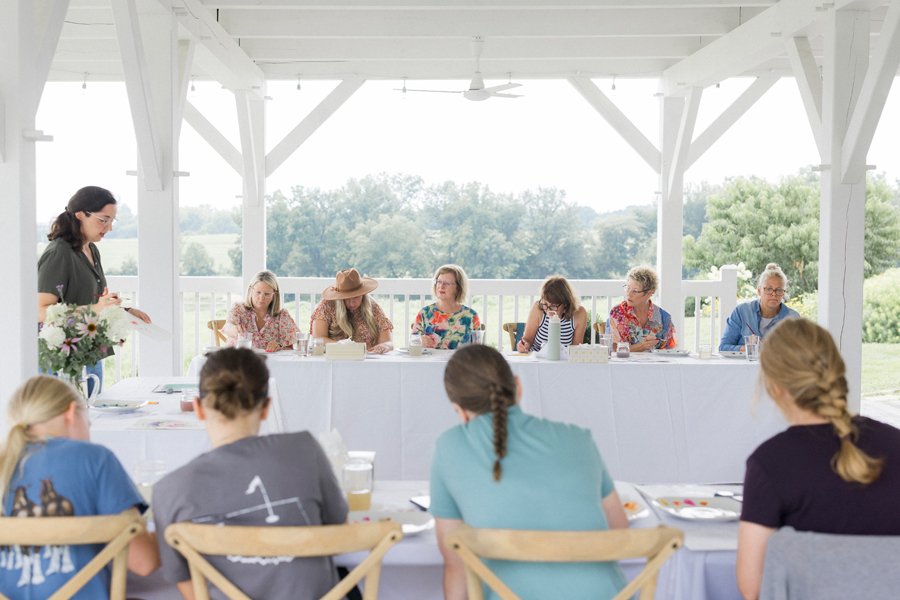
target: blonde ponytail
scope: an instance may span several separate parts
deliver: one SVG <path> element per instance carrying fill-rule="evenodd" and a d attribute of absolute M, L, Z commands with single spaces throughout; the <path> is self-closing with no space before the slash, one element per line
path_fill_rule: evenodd
<path fill-rule="evenodd" d="M 4 515 L 9 486 L 28 443 L 40 441 L 28 435 L 28 428 L 33 425 L 42 423 L 64 413 L 74 401 L 82 410 L 86 410 L 86 405 L 81 395 L 71 386 L 63 381 L 51 376 L 39 375 L 28 380 L 15 391 L 8 404 L 7 413 L 8 422 L 12 424 L 6 439 L 0 449 L 0 516 Z"/>
<path fill-rule="evenodd" d="M 803 319 L 785 319 L 777 324 L 766 336 L 763 350 L 760 354 L 761 374 L 770 393 L 772 383 L 785 391 L 797 407 L 828 420 L 840 442 L 840 448 L 831 461 L 832 470 L 845 481 L 868 484 L 877 480 L 883 469 L 884 460 L 871 457 L 857 446 L 859 431 L 847 409 L 848 384 L 845 375 L 845 364 L 830 334 L 816 323 Z"/>

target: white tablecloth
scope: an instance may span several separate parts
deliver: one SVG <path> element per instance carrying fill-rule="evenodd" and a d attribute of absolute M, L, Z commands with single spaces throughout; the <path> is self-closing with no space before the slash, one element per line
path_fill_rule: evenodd
<path fill-rule="evenodd" d="M 193 412 L 182 413 L 180 409 L 180 393 L 168 394 L 151 392 L 157 385 L 173 383 L 198 383 L 198 377 L 136 377 L 122 380 L 100 394 L 96 404 L 142 401 L 158 402 L 130 413 L 112 414 L 93 409 L 89 411 L 91 422 L 91 440 L 112 450 L 128 472 L 132 472 L 137 461 L 148 459 L 159 459 L 166 461 L 166 469 L 170 472 L 186 464 L 192 459 L 210 449 L 210 443 L 204 428 Z M 269 389 L 272 402 L 267 420 L 262 423 L 260 434 L 284 432 L 285 419 L 276 381 L 270 378 Z M 149 418 L 171 420 L 187 423 L 196 428 L 166 430 L 128 429 L 140 421 Z"/>
<path fill-rule="evenodd" d="M 734 550 L 694 550 L 684 547 L 675 553 L 663 567 L 659 575 L 656 600 L 742 600 L 736 588 L 735 568 L 736 554 Z M 406 537 L 385 554 L 378 597 L 392 600 L 443 600 L 441 585 L 443 562 L 433 529 L 417 535 Z M 712 539 L 717 539 L 716 547 L 736 547 L 737 523 L 698 523 L 681 521 L 652 511 L 649 516 L 632 522 L 631 527 L 651 528 L 663 524 L 685 529 L 687 544 L 700 546 Z M 423 481 L 377 481 L 373 495 L 373 510 L 391 510 L 411 507 L 407 498 L 428 493 L 428 483 Z M 128 596 L 148 600 L 182 600 L 174 585 L 165 583 L 159 571 L 148 578 L 140 578 L 129 573 Z M 336 564 L 351 567 L 361 561 L 366 553 L 355 553 L 336 557 Z M 623 570 L 632 579 L 643 567 L 643 560 L 623 561 Z M 617 481 L 616 487 L 624 497 L 637 494 L 629 484 Z"/>
<path fill-rule="evenodd" d="M 515 374 L 520 377 L 524 390 L 521 406 L 526 413 L 590 428 L 613 477 L 626 481 L 702 483 L 742 482 L 746 457 L 761 443 L 788 425 L 768 399 L 752 407 L 759 366 L 744 359 L 666 357 L 667 362 L 638 362 L 599 364 L 580 364 L 507 357 Z M 288 431 L 309 429 L 314 435 L 337 427 L 350 450 L 375 450 L 378 476 L 385 479 L 427 480 L 435 438 L 458 421 L 444 390 L 443 377 L 446 357 L 412 359 L 399 353 L 370 357 L 362 362 L 337 362 L 318 357 L 297 357 L 289 351 L 268 356 L 267 364 L 281 391 Z M 198 356 L 191 363 L 190 374 L 198 373 L 206 357 Z"/>

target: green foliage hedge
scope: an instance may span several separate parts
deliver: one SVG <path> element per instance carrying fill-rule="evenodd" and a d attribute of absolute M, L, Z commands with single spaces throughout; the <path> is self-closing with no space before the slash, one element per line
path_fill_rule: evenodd
<path fill-rule="evenodd" d="M 864 288 L 863 317 L 863 343 L 900 343 L 900 269 L 891 269 L 879 275 L 866 280 Z"/>

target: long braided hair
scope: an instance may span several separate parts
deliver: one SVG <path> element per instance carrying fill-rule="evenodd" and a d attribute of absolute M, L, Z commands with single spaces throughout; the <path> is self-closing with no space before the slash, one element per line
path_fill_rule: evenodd
<path fill-rule="evenodd" d="M 448 363 L 444 375 L 444 383 L 449 399 L 463 409 L 479 415 L 491 413 L 494 436 L 493 442 L 496 459 L 493 468 L 493 480 L 499 482 L 502 475 L 501 461 L 507 454 L 507 428 L 508 408 L 516 403 L 517 389 L 515 378 L 508 364 L 501 354 L 491 347 L 484 345 L 470 345 L 457 350 Z"/>
<path fill-rule="evenodd" d="M 881 474 L 884 460 L 869 456 L 858 447 L 859 431 L 847 409 L 848 384 L 845 375 L 845 364 L 830 334 L 820 326 L 805 319 L 785 319 L 776 325 L 766 336 L 763 350 L 760 354 L 761 376 L 770 397 L 775 398 L 771 384 L 775 384 L 785 392 L 799 408 L 813 413 L 829 421 L 840 441 L 840 448 L 831 461 L 831 468 L 845 481 L 866 484 L 874 482 Z"/>

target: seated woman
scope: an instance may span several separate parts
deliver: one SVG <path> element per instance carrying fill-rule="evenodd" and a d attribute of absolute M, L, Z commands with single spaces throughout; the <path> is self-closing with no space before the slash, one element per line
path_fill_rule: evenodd
<path fill-rule="evenodd" d="M 153 506 L 157 531 L 163 531 L 170 523 L 185 522 L 251 526 L 309 526 L 345 523 L 347 516 L 347 504 L 327 458 L 315 438 L 307 431 L 258 437 L 261 422 L 266 418 L 270 401 L 268 394 L 269 373 L 262 359 L 249 350 L 228 348 L 210 355 L 200 373 L 199 398 L 194 400 L 197 417 L 205 422 L 212 449 L 159 481 L 154 487 Z M 251 598 L 296 599 L 314 600 L 321 597 L 338 581 L 331 557 L 295 558 L 274 564 L 266 564 L 254 557 L 210 556 L 210 563 Z M 194 598 L 187 561 L 176 551 L 164 543 L 161 549 L 164 579 L 176 585 L 187 600 Z"/>
<path fill-rule="evenodd" d="M 51 376 L 42 375 L 31 378 L 15 391 L 7 406 L 7 422 L 11 427 L 4 445 L 0 447 L 0 512 L 1 516 L 34 517 L 116 515 L 129 510 L 137 513 L 146 509 L 146 505 L 134 484 L 114 454 L 105 447 L 90 443 L 88 409 L 80 393 L 63 381 Z M 0 591 L 12 600 L 47 598 L 97 555 L 102 545 L 75 545 L 38 548 L 0 547 Z M 128 553 L 127 568 L 138 575 L 148 575 L 157 569 L 160 563 L 156 534 L 144 532 L 132 540 Z M 103 569 L 85 585 L 78 598 L 108 598 L 110 593 L 110 569 Z"/>
<path fill-rule="evenodd" d="M 782 302 L 788 288 L 788 278 L 777 264 L 771 262 L 759 276 L 757 291 L 759 299 L 737 305 L 727 320 L 725 331 L 720 341 L 719 350 L 732 351 L 743 351 L 745 336 L 754 335 L 764 337 L 773 325 L 785 318 L 798 318 L 799 314 Z"/>
<path fill-rule="evenodd" d="M 431 470 L 431 503 L 429 511 L 435 518 L 438 543 L 444 559 L 444 598 L 451 600 L 466 598 L 466 576 L 462 560 L 444 545 L 447 533 L 464 523 L 476 528 L 494 528 L 540 530 L 603 530 L 628 527 L 627 517 L 602 458 L 588 430 L 527 415 L 517 406 L 523 389 L 502 355 L 490 346 L 474 345 L 462 348 L 449 360 L 443 377 L 446 391 L 463 424 L 444 432 L 436 441 Z M 626 583 L 618 563 L 534 563 L 484 561 L 523 600 L 555 598 L 612 598 Z"/>
<path fill-rule="evenodd" d="M 236 342 L 239 333 L 253 333 L 253 347 L 273 352 L 292 347 L 296 338 L 297 326 L 287 310 L 281 308 L 281 297 L 276 276 L 273 272 L 266 270 L 256 274 L 249 285 L 245 301 L 241 303 L 235 303 L 229 311 L 222 332 L 227 337 L 227 344 L 233 346 Z"/>
<path fill-rule="evenodd" d="M 851 415 L 847 409 L 848 385 L 845 376 L 845 364 L 830 334 L 816 323 L 803 319 L 786 319 L 771 330 L 760 356 L 761 375 L 766 391 L 792 426 L 759 446 L 747 460 L 737 556 L 737 579 L 740 592 L 746 599 L 755 599 L 759 595 L 768 538 L 778 528 L 789 525 L 798 531 L 858 535 L 900 535 L 900 516 L 896 509 L 896 500 L 900 493 L 900 430 L 869 418 Z"/>
<path fill-rule="evenodd" d="M 626 274 L 625 300 L 611 310 L 606 327 L 606 332 L 612 334 L 614 343 L 627 342 L 631 352 L 640 352 L 652 349 L 667 349 L 676 348 L 678 344 L 670 314 L 653 304 L 650 298 L 658 288 L 658 277 L 652 269 L 645 267 L 634 267 Z"/>
<path fill-rule="evenodd" d="M 377 302 L 372 299 L 368 294 L 379 286 L 376 280 L 360 276 L 356 269 L 345 269 L 336 274 L 336 284 L 325 289 L 322 295 L 322 299 L 311 316 L 311 333 L 313 337 L 323 338 L 326 344 L 336 342 L 348 338 L 355 342 L 365 343 L 368 352 L 382 354 L 393 349 L 392 334 L 393 326 Z"/>
<path fill-rule="evenodd" d="M 572 287 L 564 277 L 554 276 L 546 279 L 541 288 L 541 299 L 532 306 L 526 323 L 522 338 L 517 345 L 517 351 L 522 352 L 539 351 L 547 341 L 550 313 L 556 313 L 560 318 L 560 341 L 563 346 L 578 345 L 583 341 L 587 318 L 586 310 L 580 306 L 578 299 Z"/>
<path fill-rule="evenodd" d="M 463 268 L 449 263 L 436 270 L 433 290 L 436 302 L 421 309 L 417 315 L 412 328 L 413 333 L 422 335 L 423 346 L 427 348 L 452 349 L 470 342 L 471 332 L 482 329 L 477 313 L 461 303 L 467 296 L 467 278 Z"/>

